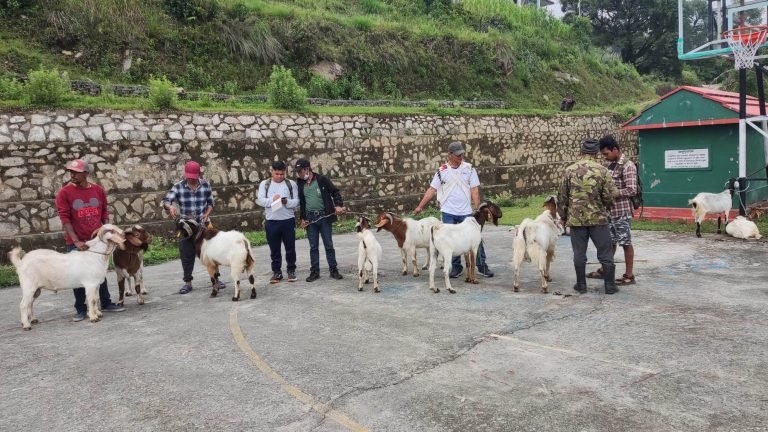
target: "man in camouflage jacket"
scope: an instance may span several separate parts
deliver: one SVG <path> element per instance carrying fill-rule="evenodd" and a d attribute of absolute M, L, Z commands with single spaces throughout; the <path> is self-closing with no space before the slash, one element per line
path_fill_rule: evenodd
<path fill-rule="evenodd" d="M 599 142 L 594 139 L 585 139 L 581 144 L 581 158 L 566 168 L 558 193 L 558 210 L 563 223 L 571 227 L 571 241 L 574 257 L 574 263 L 577 279 L 574 289 L 581 293 L 587 292 L 586 277 L 586 253 L 589 239 L 591 239 L 597 250 L 597 256 L 603 268 L 606 294 L 613 294 L 618 291 L 615 282 L 615 266 L 613 260 L 612 243 L 608 224 L 609 216 L 608 209 L 618 193 L 609 170 L 596 161 L 596 156 L 599 151 Z"/>

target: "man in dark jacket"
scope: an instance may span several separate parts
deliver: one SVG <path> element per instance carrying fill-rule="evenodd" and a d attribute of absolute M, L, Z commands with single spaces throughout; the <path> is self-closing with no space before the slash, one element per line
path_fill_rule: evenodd
<path fill-rule="evenodd" d="M 337 220 L 337 216 L 343 213 L 343 202 L 339 191 L 328 177 L 314 173 L 308 160 L 300 159 L 295 163 L 295 168 L 298 179 L 298 192 L 300 203 L 300 223 L 307 231 L 307 236 L 310 246 L 310 259 L 311 263 L 310 274 L 305 281 L 312 282 L 320 278 L 319 265 L 319 238 L 322 236 L 331 277 L 335 279 L 343 279 L 342 275 L 338 271 L 334 248 L 332 240 L 332 224 Z"/>

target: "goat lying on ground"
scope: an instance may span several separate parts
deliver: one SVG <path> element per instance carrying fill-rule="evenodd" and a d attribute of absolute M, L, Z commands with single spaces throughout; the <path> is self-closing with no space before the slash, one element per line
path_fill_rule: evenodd
<path fill-rule="evenodd" d="M 721 214 L 725 212 L 725 224 L 728 224 L 729 213 L 732 205 L 732 191 L 727 189 L 717 194 L 712 193 L 702 192 L 698 194 L 692 199 L 688 200 L 688 204 L 692 206 L 692 211 L 696 224 L 696 236 L 701 237 L 700 226 L 707 213 L 718 213 L 717 226 L 717 233 L 721 235 Z"/>
<path fill-rule="evenodd" d="M 541 289 L 543 293 L 548 293 L 548 283 L 551 279 L 549 271 L 551 263 L 554 259 L 557 240 L 561 233 L 561 229 L 557 221 L 557 203 L 555 197 L 549 196 L 543 205 L 546 209 L 534 220 L 527 218 L 523 220 L 517 228 L 513 242 L 514 291 L 519 292 L 519 274 L 521 264 L 524 260 L 528 262 L 533 261 L 538 267 L 541 278 Z"/>
<path fill-rule="evenodd" d="M 84 287 L 86 292 L 87 315 L 91 322 L 97 322 L 103 314 L 100 309 L 99 288 L 106 276 L 110 256 L 115 248 L 122 247 L 125 240 L 122 229 L 110 224 L 105 224 L 94 233 L 94 237 L 86 243 L 88 250 L 82 251 L 77 250 L 69 253 L 61 253 L 46 249 L 33 250 L 26 254 L 18 246 L 9 253 L 9 257 L 16 269 L 22 292 L 20 311 L 22 327 L 26 330 L 31 330 L 31 324 L 39 321 L 33 316 L 33 302 L 40 294 L 42 288 L 54 291 Z"/>
<path fill-rule="evenodd" d="M 144 304 L 143 294 L 146 294 L 146 290 L 143 284 L 143 253 L 147 251 L 149 245 L 152 241 L 152 237 L 141 225 L 134 225 L 124 231 L 125 238 L 124 249 L 116 249 L 113 254 L 113 261 L 119 289 L 119 297 L 118 304 L 123 305 L 125 296 L 130 296 L 132 291 L 131 286 L 131 279 L 133 279 L 133 283 L 137 297 L 137 304 L 142 305 Z"/>
<path fill-rule="evenodd" d="M 214 228 L 207 228 L 194 220 L 190 219 L 176 219 L 177 230 L 183 238 L 193 237 L 197 256 L 208 271 L 212 284 L 211 297 L 216 297 L 218 293 L 216 279 L 219 275 L 219 266 L 229 266 L 231 270 L 231 276 L 235 284 L 235 292 L 231 301 L 238 301 L 240 297 L 240 275 L 245 271 L 249 276 L 249 281 L 251 288 L 250 298 L 253 299 L 257 297 L 253 272 L 255 266 L 250 243 L 240 231 L 220 231 Z"/>
<path fill-rule="evenodd" d="M 725 226 L 726 233 L 736 238 L 747 239 L 759 239 L 762 237 L 756 224 L 743 216 L 737 216 L 735 219 Z"/>
<path fill-rule="evenodd" d="M 377 217 L 375 225 L 380 232 L 381 228 L 392 233 L 400 249 L 402 260 L 402 275 L 408 274 L 408 258 L 412 259 L 413 271 L 413 277 L 419 276 L 419 268 L 417 263 L 416 248 L 429 249 L 431 231 L 431 227 L 441 223 L 436 217 L 428 217 L 418 220 L 408 218 L 402 219 L 393 213 L 389 212 L 382 212 Z M 428 253 L 426 263 L 422 269 L 429 269 L 430 257 Z"/>
<path fill-rule="evenodd" d="M 498 225 L 498 220 L 501 216 L 501 211 L 498 206 L 490 202 L 483 202 L 472 217 L 468 217 L 458 224 L 442 224 L 433 226 L 430 245 L 430 288 L 434 293 L 438 293 L 439 289 L 435 287 L 434 277 L 438 256 L 442 256 L 446 264 L 443 269 L 446 287 L 450 293 L 456 293 L 449 282 L 450 261 L 453 256 L 465 255 L 465 260 L 467 268 L 467 275 L 465 282 L 477 284 L 475 259 L 481 240 L 481 234 L 482 228 L 486 221 L 492 221 L 494 225 Z"/>
<path fill-rule="evenodd" d="M 374 293 L 380 292 L 378 273 L 378 266 L 382 258 L 382 249 L 370 228 L 371 228 L 369 219 L 365 217 L 359 217 L 356 226 L 357 236 L 360 241 L 358 248 L 358 273 L 359 277 L 358 290 L 363 291 L 363 282 L 368 283 L 370 278 L 373 278 Z"/>

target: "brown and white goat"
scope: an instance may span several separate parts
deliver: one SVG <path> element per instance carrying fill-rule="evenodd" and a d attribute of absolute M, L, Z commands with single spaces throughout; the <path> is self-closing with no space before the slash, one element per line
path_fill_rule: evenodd
<path fill-rule="evenodd" d="M 152 236 L 141 225 L 134 225 L 124 231 L 126 240 L 124 244 L 125 249 L 116 249 L 113 253 L 113 261 L 119 289 L 119 297 L 118 304 L 123 305 L 125 296 L 132 296 L 131 279 L 133 279 L 133 283 L 137 297 L 137 304 L 142 305 L 144 304 L 143 294 L 147 294 L 143 281 L 143 255 L 147 250 L 152 240 Z"/>
<path fill-rule="evenodd" d="M 520 267 L 523 261 L 534 262 L 538 267 L 541 279 L 541 289 L 543 293 L 548 293 L 548 283 L 551 279 L 550 274 L 550 266 L 555 256 L 556 243 L 562 231 L 557 219 L 557 202 L 555 197 L 549 196 L 544 203 L 545 210 L 535 219 L 526 218 L 518 225 L 513 242 L 514 291 L 518 293 L 520 284 L 519 279 Z"/>
<path fill-rule="evenodd" d="M 436 217 L 428 217 L 418 220 L 408 218 L 402 219 L 395 214 L 390 212 L 383 212 L 378 214 L 375 224 L 379 231 L 383 229 L 392 233 L 400 249 L 402 260 L 402 275 L 408 275 L 408 259 L 412 259 L 413 271 L 413 277 L 419 277 L 419 269 L 417 261 L 416 250 L 420 248 L 429 250 L 431 227 L 441 223 Z M 428 253 L 426 263 L 422 269 L 428 269 L 430 264 L 430 257 Z"/>
<path fill-rule="evenodd" d="M 40 295 L 43 288 L 54 291 L 84 287 L 86 292 L 87 314 L 91 322 L 98 322 L 103 313 L 100 309 L 99 288 L 106 276 L 110 256 L 115 248 L 122 247 L 125 240 L 123 231 L 115 225 L 105 224 L 96 231 L 92 239 L 86 242 L 88 249 L 84 251 L 75 250 L 69 253 L 61 253 L 47 249 L 37 249 L 25 254 L 20 247 L 16 247 L 9 253 L 9 257 L 18 275 L 22 293 L 20 312 L 22 327 L 26 330 L 31 330 L 31 324 L 39 321 L 33 316 L 33 302 Z"/>
<path fill-rule="evenodd" d="M 253 273 L 255 265 L 250 243 L 246 237 L 239 231 L 220 231 L 214 228 L 208 228 L 191 219 L 178 219 L 176 222 L 177 230 L 183 238 L 190 237 L 194 239 L 197 256 L 208 271 L 212 285 L 211 297 L 216 297 L 218 293 L 217 280 L 219 273 L 219 266 L 229 266 L 231 270 L 231 277 L 235 284 L 235 292 L 231 301 L 238 301 L 240 297 L 240 274 L 246 271 L 251 288 L 251 299 L 256 298 L 255 278 Z"/>
<path fill-rule="evenodd" d="M 379 294 L 380 290 L 378 272 L 378 267 L 382 257 L 382 248 L 371 230 L 370 219 L 360 216 L 356 224 L 357 237 L 360 240 L 358 248 L 358 290 L 363 292 L 363 283 L 368 283 L 371 278 L 373 279 L 374 292 Z"/>
<path fill-rule="evenodd" d="M 439 289 L 435 287 L 434 278 L 438 256 L 442 256 L 446 264 L 443 269 L 446 287 L 450 293 L 457 293 L 452 287 L 449 280 L 450 262 L 452 257 L 464 255 L 467 268 L 467 275 L 465 282 L 475 284 L 479 283 L 476 276 L 476 267 L 475 262 L 478 249 L 482 239 L 481 232 L 485 222 L 492 221 L 494 225 L 498 225 L 498 220 L 501 216 L 501 211 L 498 206 L 490 202 L 483 202 L 472 217 L 468 217 L 458 224 L 441 224 L 433 227 L 430 246 L 430 289 L 435 293 L 439 293 Z"/>

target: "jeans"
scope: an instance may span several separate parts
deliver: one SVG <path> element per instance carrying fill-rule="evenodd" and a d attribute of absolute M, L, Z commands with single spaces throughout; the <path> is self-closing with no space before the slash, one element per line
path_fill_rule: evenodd
<path fill-rule="evenodd" d="M 193 279 L 192 273 L 194 269 L 196 254 L 196 250 L 193 238 L 189 237 L 180 239 L 178 243 L 183 273 L 183 282 L 191 282 Z"/>
<path fill-rule="evenodd" d="M 283 220 L 267 220 L 265 223 L 265 231 L 270 250 L 271 262 L 271 268 L 273 272 L 280 272 L 282 263 L 281 248 L 281 244 L 284 245 L 288 272 L 294 272 L 296 268 L 295 233 L 295 228 L 296 224 L 294 218 Z"/>
<path fill-rule="evenodd" d="M 448 224 L 458 224 L 464 221 L 467 217 L 471 217 L 473 215 L 454 215 L 442 212 L 441 214 L 442 222 Z M 486 256 L 484 250 L 482 239 L 478 249 L 476 260 L 476 265 L 479 270 L 486 266 Z M 451 261 L 452 265 L 452 269 L 456 272 L 460 272 L 464 269 L 461 263 L 461 256 L 454 256 Z"/>
<path fill-rule="evenodd" d="M 86 292 L 84 286 L 73 290 L 75 301 L 74 307 L 78 313 L 87 313 L 86 296 Z M 101 306 L 103 308 L 112 303 L 108 287 L 106 278 L 101 284 L 99 288 L 99 294 Z M 75 245 L 67 245 L 67 253 L 77 249 Z"/>
<path fill-rule="evenodd" d="M 307 216 L 310 223 L 307 227 L 307 237 L 310 247 L 310 271 L 319 274 L 319 239 L 321 235 L 330 272 L 337 270 L 337 263 L 332 238 L 332 224 L 328 218 L 321 218 L 325 215 L 313 215 L 308 212 Z"/>
<path fill-rule="evenodd" d="M 576 267 L 582 267 L 586 265 L 587 261 L 586 253 L 590 237 L 597 250 L 597 258 L 602 265 L 613 265 L 613 251 L 610 230 L 608 225 L 597 225 L 593 226 L 579 226 L 581 227 L 570 226 L 571 232 L 570 237 L 574 256 L 573 260 Z"/>

